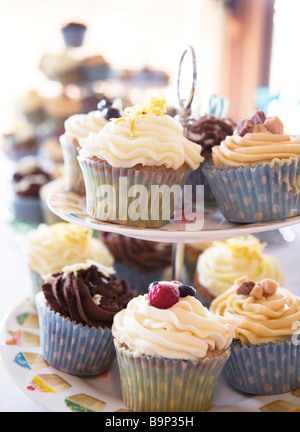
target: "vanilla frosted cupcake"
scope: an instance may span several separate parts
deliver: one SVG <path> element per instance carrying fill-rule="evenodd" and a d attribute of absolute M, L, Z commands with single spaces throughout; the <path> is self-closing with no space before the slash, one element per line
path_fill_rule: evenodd
<path fill-rule="evenodd" d="M 82 148 L 78 159 L 84 176 L 87 196 L 87 214 L 98 219 L 134 226 L 149 227 L 158 227 L 164 224 L 172 217 L 174 208 L 173 196 L 163 200 L 159 193 L 159 188 L 179 187 L 175 190 L 181 194 L 181 189 L 188 174 L 197 168 L 203 159 L 201 155 L 201 146 L 191 142 L 184 137 L 181 125 L 171 117 L 165 114 L 166 101 L 162 98 L 152 98 L 148 104 L 125 109 L 124 114 L 121 118 L 111 120 L 102 130 L 99 134 L 91 133 L 88 138 L 81 139 L 80 144 Z M 112 194 L 108 200 L 104 199 L 107 193 Z M 151 193 L 151 206 L 149 199 Z"/>
<path fill-rule="evenodd" d="M 79 144 L 79 140 L 88 136 L 90 132 L 97 134 L 104 126 L 108 121 L 101 111 L 95 110 L 97 111 L 92 111 L 87 114 L 75 114 L 71 116 L 65 121 L 64 126 L 65 130 L 64 134 L 60 136 L 59 140 L 62 148 L 64 161 L 65 175 L 65 186 L 67 191 L 73 191 L 81 195 L 85 193 L 84 181 L 80 167 L 77 160 L 80 148 Z"/>
<path fill-rule="evenodd" d="M 136 411 L 160 412 L 175 411 L 208 411 L 211 407 L 216 383 L 230 352 L 230 347 L 234 334 L 234 326 L 225 318 L 216 316 L 203 306 L 195 297 L 195 292 L 194 288 L 182 285 L 178 282 L 163 282 L 154 282 L 150 285 L 148 294 L 134 298 L 128 304 L 126 309 L 115 315 L 112 331 L 114 336 L 121 379 L 123 400 L 129 409 Z"/>
<path fill-rule="evenodd" d="M 237 126 L 233 134 L 229 136 L 212 150 L 213 164 L 204 168 L 204 172 L 210 185 L 214 192 L 215 197 L 222 212 L 229 221 L 247 223 L 280 219 L 300 215 L 300 191 L 299 187 L 300 165 L 299 161 L 300 155 L 300 137 L 292 137 L 284 132 L 283 124 L 278 117 L 267 118 L 262 111 L 258 111 L 250 119 L 242 120 Z"/>
<path fill-rule="evenodd" d="M 236 279 L 240 278 L 246 274 L 252 280 L 261 280 L 267 278 L 275 279 L 283 284 L 284 280 L 283 273 L 279 263 L 276 258 L 263 252 L 267 243 L 262 243 L 254 236 L 250 235 L 245 237 L 240 237 L 227 240 L 214 242 L 199 256 L 196 269 L 195 278 L 195 286 L 204 303 L 209 304 L 213 299 L 221 294 L 233 285 Z"/>
<path fill-rule="evenodd" d="M 231 355 L 224 370 L 230 385 L 236 389 L 251 394 L 276 394 L 291 391 L 300 386 L 300 349 L 296 334 L 300 320 L 300 299 L 286 289 L 280 287 L 278 283 L 270 278 L 258 282 L 252 281 L 246 276 L 237 280 L 231 288 L 213 301 L 210 308 L 212 312 L 231 321 L 236 327 L 236 339 L 232 346 Z"/>
<path fill-rule="evenodd" d="M 93 237 L 93 231 L 78 225 L 63 222 L 54 224 L 50 226 L 42 224 L 35 230 L 31 230 L 23 239 L 22 246 L 26 257 L 33 281 L 34 287 L 34 294 L 40 290 L 42 281 L 44 275 L 57 273 L 61 271 L 63 267 L 85 261 L 89 259 L 96 261 L 101 264 L 107 266 L 112 266 L 114 260 L 108 249 L 100 240 Z"/>

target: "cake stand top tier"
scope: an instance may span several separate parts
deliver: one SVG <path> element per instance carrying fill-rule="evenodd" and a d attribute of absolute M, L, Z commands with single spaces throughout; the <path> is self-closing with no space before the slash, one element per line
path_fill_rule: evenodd
<path fill-rule="evenodd" d="M 293 217 L 283 220 L 268 222 L 249 224 L 234 224 L 227 221 L 217 207 L 205 207 L 203 223 L 196 227 L 191 223 L 187 223 L 176 221 L 172 221 L 159 229 L 139 228 L 100 221 L 92 218 L 86 214 L 85 198 L 71 192 L 64 192 L 63 187 L 59 187 L 50 193 L 47 203 L 51 211 L 60 218 L 65 221 L 81 225 L 94 230 L 111 232 L 139 239 L 153 241 L 173 243 L 193 243 L 208 242 L 220 240 L 224 240 L 235 237 L 270 231 L 287 227 L 300 223 L 300 216 Z"/>

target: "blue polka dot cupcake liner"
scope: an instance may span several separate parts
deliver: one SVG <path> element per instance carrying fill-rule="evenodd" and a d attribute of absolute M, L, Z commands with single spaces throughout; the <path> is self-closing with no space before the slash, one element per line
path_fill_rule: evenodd
<path fill-rule="evenodd" d="M 191 173 L 187 180 L 186 184 L 192 186 L 194 191 L 197 185 L 203 185 L 204 187 L 204 201 L 209 205 L 211 205 L 216 204 L 216 200 L 214 196 L 213 192 L 207 179 L 203 171 L 203 169 L 209 162 L 205 161 L 200 164 L 200 165 L 196 170 Z"/>
<path fill-rule="evenodd" d="M 143 355 L 139 356 L 135 356 L 132 351 L 115 340 L 115 344 L 120 375 L 123 402 L 129 409 L 138 412 L 206 412 L 211 409 L 216 386 L 220 375 L 231 351 L 225 351 L 222 355 L 197 361 L 172 359 Z"/>
<path fill-rule="evenodd" d="M 128 281 L 132 290 L 136 290 L 138 295 L 145 295 L 148 291 L 148 286 L 154 281 L 160 281 L 163 274 L 163 269 L 160 269 L 150 274 L 145 274 L 136 269 L 130 267 L 118 261 L 114 263 L 114 267 L 117 275 L 120 280 L 124 279 Z"/>
<path fill-rule="evenodd" d="M 39 318 L 40 338 L 40 343 L 44 360 L 53 367 L 65 373 L 78 376 L 94 376 L 108 371 L 115 356 L 115 351 L 113 343 L 113 337 L 110 328 L 95 328 L 73 322 L 50 309 L 46 302 L 43 292 L 36 294 L 36 305 Z"/>
<path fill-rule="evenodd" d="M 236 223 L 253 223 L 284 219 L 295 216 L 300 215 L 300 186 L 299 182 L 300 174 L 300 167 L 299 158 L 292 158 L 287 161 L 276 160 L 271 163 L 266 163 L 262 165 L 228 168 L 216 168 L 211 164 L 203 169 L 221 211 L 227 220 Z"/>
<path fill-rule="evenodd" d="M 190 169 L 175 170 L 167 169 L 157 170 L 157 167 L 128 168 L 114 167 L 105 162 L 92 160 L 79 155 L 78 159 L 84 178 L 86 193 L 86 211 L 88 215 L 99 220 L 129 226 L 144 228 L 158 228 L 168 223 L 172 217 L 176 206 L 177 193 L 169 193 L 172 187 L 179 193 L 181 199 L 181 192 L 187 177 L 190 173 Z"/>
<path fill-rule="evenodd" d="M 292 391 L 300 387 L 300 344 L 294 344 L 292 338 L 282 342 L 261 344 L 257 345 L 243 345 L 238 341 L 234 341 L 231 347 L 231 354 L 229 359 L 224 368 L 224 375 L 230 386 L 237 390 L 248 394 L 257 395 L 269 395 L 280 394 Z"/>

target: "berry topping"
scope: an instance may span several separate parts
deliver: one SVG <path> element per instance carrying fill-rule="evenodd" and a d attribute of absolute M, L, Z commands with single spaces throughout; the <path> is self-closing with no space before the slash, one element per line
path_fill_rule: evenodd
<path fill-rule="evenodd" d="M 111 106 L 112 106 L 113 103 L 108 99 L 106 98 L 104 98 L 100 100 L 97 105 L 97 109 L 101 111 L 102 111 L 107 108 Z"/>
<path fill-rule="evenodd" d="M 182 283 L 178 281 L 174 280 L 170 282 L 173 284 L 182 285 Z"/>
<path fill-rule="evenodd" d="M 121 116 L 120 111 L 117 109 L 111 106 L 106 108 L 105 108 L 102 110 L 104 117 L 108 120 L 112 118 L 120 118 Z"/>
<path fill-rule="evenodd" d="M 194 287 L 186 285 L 180 285 L 178 289 L 179 289 L 180 297 L 194 296 L 195 298 L 196 292 L 196 291 Z"/>
<path fill-rule="evenodd" d="M 178 289 L 174 286 L 170 284 L 164 283 L 158 283 L 149 291 L 148 296 L 149 303 L 150 305 L 159 309 L 167 309 L 177 303 L 179 299 L 179 293 Z"/>
<path fill-rule="evenodd" d="M 159 281 L 155 281 L 151 283 L 148 288 L 148 293 L 155 285 L 159 284 Z"/>

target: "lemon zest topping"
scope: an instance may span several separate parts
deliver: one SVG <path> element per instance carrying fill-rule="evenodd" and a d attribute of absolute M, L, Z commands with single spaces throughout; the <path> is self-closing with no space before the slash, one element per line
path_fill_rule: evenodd
<path fill-rule="evenodd" d="M 157 116 L 161 116 L 165 114 L 166 110 L 166 99 L 163 97 L 152 97 L 145 105 L 138 104 L 132 107 L 125 108 L 124 112 L 123 117 L 117 119 L 114 122 L 119 123 L 123 121 L 127 121 L 131 122 L 130 130 L 133 135 L 134 129 L 135 121 L 137 117 L 141 117 L 141 118 L 145 117 L 149 112 Z"/>

